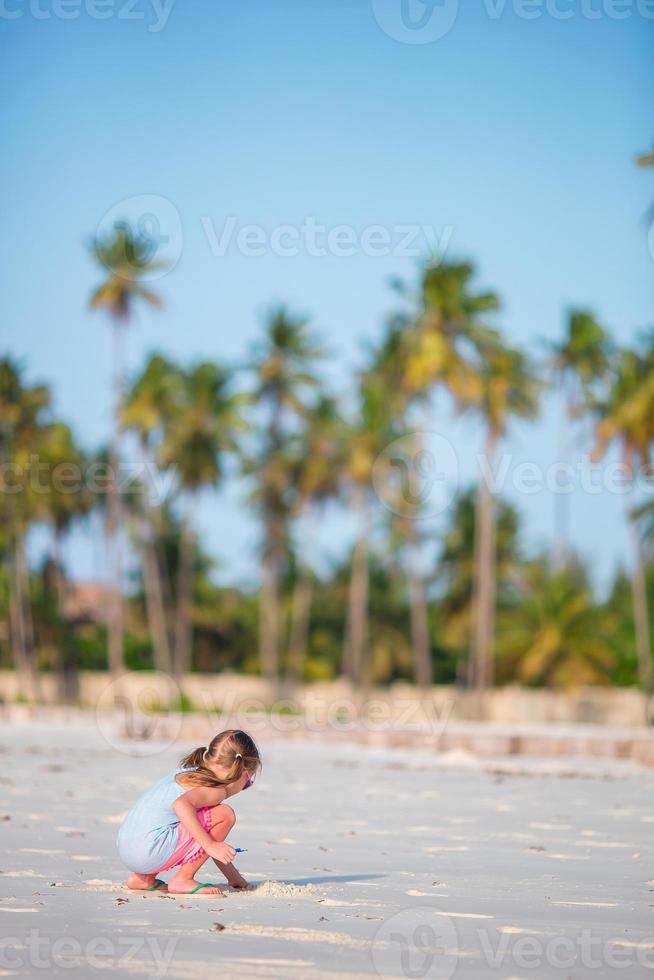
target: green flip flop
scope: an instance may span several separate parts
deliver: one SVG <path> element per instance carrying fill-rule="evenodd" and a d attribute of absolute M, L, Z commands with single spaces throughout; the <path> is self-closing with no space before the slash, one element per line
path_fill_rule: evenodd
<path fill-rule="evenodd" d="M 132 891 L 139 893 L 146 893 L 157 892 L 163 890 L 167 890 L 167 886 L 166 882 L 161 879 L 156 879 L 152 886 L 148 888 L 136 889 L 128 889 Z"/>
<path fill-rule="evenodd" d="M 220 887 L 216 884 L 212 883 L 200 883 L 197 887 L 193 889 L 189 892 L 184 894 L 194 894 L 198 892 L 203 889 L 208 888 L 215 889 Z"/>
<path fill-rule="evenodd" d="M 163 888 L 167 889 L 167 883 L 161 879 L 155 879 L 153 886 L 144 890 L 152 892 L 157 891 Z"/>

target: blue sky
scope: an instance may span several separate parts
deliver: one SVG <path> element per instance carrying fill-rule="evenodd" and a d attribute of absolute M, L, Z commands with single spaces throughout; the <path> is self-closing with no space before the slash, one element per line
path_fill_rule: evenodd
<path fill-rule="evenodd" d="M 624 343 L 653 322 L 654 260 L 649 251 L 645 215 L 654 195 L 654 176 L 634 168 L 634 156 L 652 144 L 654 10 L 605 0 L 520 4 L 467 1 L 444 36 L 429 43 L 404 43 L 381 28 L 401 33 L 400 0 L 174 3 L 160 16 L 150 1 L 104 0 L 106 19 L 98 20 L 90 1 L 4 0 L 0 14 L 0 46 L 5 87 L 13 92 L 1 108 L 5 150 L 0 167 L 5 234 L 0 245 L 4 308 L 3 346 L 26 362 L 30 377 L 52 382 L 57 411 L 68 418 L 89 448 L 107 437 L 110 402 L 110 343 L 108 325 L 85 307 L 99 276 L 85 249 L 106 212 L 118 206 L 131 218 L 144 195 L 158 197 L 176 268 L 156 284 L 167 303 L 162 313 L 141 313 L 130 329 L 128 361 L 133 372 L 154 347 L 187 362 L 201 356 L 240 361 L 258 332 L 265 309 L 278 300 L 310 315 L 336 357 L 330 376 L 337 386 L 361 357 L 361 340 L 375 338 L 394 302 L 389 277 L 413 278 L 417 259 L 401 254 L 308 255 L 243 255 L 233 244 L 222 257 L 213 253 L 207 227 L 219 237 L 229 216 L 237 226 L 256 225 L 268 234 L 281 225 L 301 226 L 308 218 L 328 228 L 346 224 L 358 239 L 371 225 L 386 228 L 397 246 L 400 225 L 427 225 L 447 246 L 447 255 L 473 257 L 482 283 L 500 291 L 505 303 L 499 322 L 511 339 L 536 353 L 538 338 L 557 338 L 567 305 L 591 305 Z M 221 560 L 221 579 L 246 581 L 255 573 L 256 528 L 241 501 L 243 488 L 234 486 L 203 504 L 197 517 L 204 537 Z M 592 495 L 579 489 L 572 499 L 573 542 L 590 558 L 601 583 L 625 553 L 621 498 L 609 492 Z M 550 398 L 542 422 L 515 429 L 506 445 L 513 462 L 556 459 L 558 408 Z M 523 494 L 509 489 L 524 514 L 528 541 L 534 548 L 552 540 L 554 506 L 550 493 Z M 444 412 L 432 421 L 455 445 L 463 483 L 472 473 L 481 433 L 473 423 L 454 422 Z M 102 576 L 102 549 L 81 533 L 68 547 L 69 566 L 79 576 Z M 335 519 L 328 541 L 346 544 L 348 522 Z M 447 17 L 457 9 L 447 0 L 432 15 Z M 419 0 L 409 0 L 413 16 L 425 11 Z"/>

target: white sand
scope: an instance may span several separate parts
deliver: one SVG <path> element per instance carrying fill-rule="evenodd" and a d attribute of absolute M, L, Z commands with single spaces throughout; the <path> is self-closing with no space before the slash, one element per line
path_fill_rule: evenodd
<path fill-rule="evenodd" d="M 239 856 L 238 867 L 254 886 L 251 892 L 200 897 L 133 894 L 121 886 L 124 874 L 113 844 L 120 820 L 140 790 L 173 766 L 185 746 L 139 757 L 131 745 L 110 746 L 90 720 L 86 728 L 53 731 L 38 725 L 5 727 L 0 743 L 0 976 L 151 976 L 192 980 L 210 977 L 318 980 L 419 975 L 442 978 L 644 978 L 654 974 L 653 858 L 654 773 L 628 764 L 486 761 L 442 759 L 431 755 L 278 742 L 262 746 L 265 767 L 254 789 L 233 800 L 239 819 L 230 841 L 249 850 Z M 218 873 L 208 864 L 200 879 L 219 881 Z"/>

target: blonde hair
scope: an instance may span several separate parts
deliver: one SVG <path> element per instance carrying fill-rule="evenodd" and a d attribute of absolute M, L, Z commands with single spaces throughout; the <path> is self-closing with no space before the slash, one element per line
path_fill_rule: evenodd
<path fill-rule="evenodd" d="M 194 770 L 183 774 L 184 783 L 189 786 L 218 787 L 230 784 L 240 779 L 246 769 L 253 775 L 261 768 L 261 761 L 259 752 L 251 736 L 241 730 L 234 729 L 224 731 L 215 736 L 208 745 L 196 748 L 180 761 L 180 766 L 185 769 Z M 224 778 L 220 778 L 206 764 L 210 763 L 224 769 L 226 773 Z"/>

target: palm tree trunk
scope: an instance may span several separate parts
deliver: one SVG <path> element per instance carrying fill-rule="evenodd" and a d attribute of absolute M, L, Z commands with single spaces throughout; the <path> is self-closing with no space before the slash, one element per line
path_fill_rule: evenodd
<path fill-rule="evenodd" d="M 191 668 L 193 631 L 192 624 L 193 568 L 195 549 L 195 536 L 188 514 L 184 520 L 181 533 L 178 572 L 177 597 L 177 610 L 175 634 L 175 675 L 179 682 L 183 681 L 184 676 Z"/>
<path fill-rule="evenodd" d="M 38 702 L 41 698 L 41 687 L 37 661 L 37 652 L 33 613 L 30 594 L 29 570 L 25 550 L 25 542 L 23 537 L 19 537 L 16 542 L 16 563 L 18 575 L 20 582 L 20 593 L 22 605 L 22 611 L 24 647 L 27 660 L 31 667 L 31 674 L 34 697 Z"/>
<path fill-rule="evenodd" d="M 477 499 L 475 563 L 475 581 L 473 615 L 473 640 L 472 659 L 474 666 L 475 697 L 478 716 L 483 719 L 486 714 L 488 692 L 493 682 L 493 656 L 495 621 L 496 583 L 496 536 L 494 499 L 492 489 L 482 475 L 479 486 Z M 487 470 L 492 473 L 498 436 L 491 431 L 488 436 L 486 446 Z"/>
<path fill-rule="evenodd" d="M 173 666 L 164 601 L 162 576 L 157 553 L 154 514 L 156 509 L 150 502 L 151 486 L 147 485 L 143 508 L 144 512 L 142 521 L 141 542 L 141 556 L 143 571 L 143 584 L 145 591 L 145 608 L 154 656 L 154 664 L 157 670 L 167 674 L 172 673 Z M 147 444 L 141 441 L 141 456 L 144 474 L 150 473 Z"/>
<path fill-rule="evenodd" d="M 651 638 L 647 594 L 646 578 L 640 538 L 637 525 L 629 514 L 628 521 L 633 552 L 632 590 L 635 630 L 638 661 L 639 681 L 642 690 L 648 693 L 652 692 L 652 661 Z"/>
<path fill-rule="evenodd" d="M 52 555 L 52 561 L 54 569 L 54 573 L 57 605 L 57 611 L 60 617 L 63 616 L 65 601 L 65 578 L 63 566 L 62 551 L 62 532 L 56 527 L 53 532 Z"/>
<path fill-rule="evenodd" d="M 292 602 L 292 618 L 287 665 L 287 678 L 297 682 L 303 679 L 308 640 L 313 590 L 313 572 L 306 564 L 302 564 L 294 590 Z"/>
<path fill-rule="evenodd" d="M 65 619 L 65 598 L 66 586 L 62 555 L 62 531 L 56 525 L 53 530 L 53 537 L 51 558 L 54 572 L 54 583 L 57 613 L 59 619 L 56 666 L 58 699 L 61 704 L 75 704 L 79 702 L 79 665 L 70 640 L 70 636 Z"/>
<path fill-rule="evenodd" d="M 142 554 L 142 565 L 148 626 L 153 645 L 154 663 L 157 670 L 170 674 L 173 668 L 170 642 L 164 602 L 162 577 L 157 554 L 154 515 L 155 508 L 149 503 L 149 496 L 144 505 L 141 540 Z M 141 450 L 145 474 L 150 472 L 147 455 L 147 446 L 141 444 Z M 150 486 L 146 488 L 149 495 Z"/>
<path fill-rule="evenodd" d="M 428 612 L 424 579 L 418 570 L 421 544 L 421 526 L 416 519 L 408 519 L 408 584 L 410 615 L 410 625 L 413 653 L 414 682 L 419 689 L 429 687 L 433 682 L 433 671 L 429 633 Z M 425 404 L 420 425 L 421 432 L 428 432 L 430 428 L 430 407 Z M 424 437 L 420 434 L 416 450 L 423 449 Z"/>
<path fill-rule="evenodd" d="M 113 381 L 114 389 L 113 422 L 112 437 L 109 458 L 111 477 L 109 484 L 107 534 L 108 559 L 112 588 L 111 609 L 108 624 L 108 661 L 110 673 L 117 675 L 124 669 L 124 612 L 122 592 L 122 554 L 121 543 L 122 521 L 122 506 L 120 488 L 120 474 L 122 422 L 121 417 L 123 390 L 123 338 L 124 324 L 115 318 L 113 325 Z"/>
<path fill-rule="evenodd" d="M 19 565 L 18 546 L 16 540 L 11 549 L 9 564 L 9 608 L 12 654 L 18 678 L 19 690 L 22 697 L 29 701 L 36 701 L 38 697 L 38 690 L 34 664 L 28 652 L 26 644 L 23 588 Z"/>
<path fill-rule="evenodd" d="M 369 583 L 368 544 L 369 531 L 368 518 L 365 502 L 365 490 L 359 488 L 355 502 L 355 508 L 360 514 L 360 533 L 353 553 L 348 602 L 345 642 L 343 661 L 344 673 L 350 677 L 354 684 L 362 684 L 366 658 L 368 634 L 368 605 Z"/>
<path fill-rule="evenodd" d="M 315 520 L 311 519 L 303 540 L 302 552 L 299 558 L 299 571 L 292 598 L 291 623 L 289 646 L 286 668 L 287 679 L 297 682 L 303 678 L 308 642 L 313 592 L 313 583 L 312 558 L 317 528 Z"/>
<path fill-rule="evenodd" d="M 417 570 L 420 545 L 419 530 L 415 520 L 409 520 L 407 536 L 409 541 L 408 570 L 409 601 L 410 607 L 410 624 L 413 650 L 414 670 L 414 682 L 419 687 L 429 687 L 433 681 L 427 607 L 423 578 Z"/>
<path fill-rule="evenodd" d="M 167 564 L 165 550 L 160 539 L 158 529 L 161 525 L 158 521 L 154 528 L 154 535 L 152 543 L 152 548 L 159 576 L 164 614 L 164 620 L 167 633 L 169 650 L 171 651 L 171 661 L 173 658 L 174 638 L 176 615 L 171 580 Z"/>
<path fill-rule="evenodd" d="M 266 543 L 267 553 L 264 557 L 262 571 L 262 584 L 260 602 L 259 642 L 260 652 L 260 667 L 262 675 L 270 681 L 276 682 L 279 676 L 279 654 L 280 616 L 278 586 L 279 572 L 279 565 L 274 544 Z"/>
<path fill-rule="evenodd" d="M 562 571 L 566 566 L 568 558 L 570 514 L 570 495 L 560 491 L 554 493 L 555 521 L 555 534 L 554 567 L 556 571 Z M 559 437 L 558 439 L 560 460 L 567 464 L 570 456 L 570 435 L 572 424 L 572 411 L 568 404 L 564 413 L 561 417 Z"/>
<path fill-rule="evenodd" d="M 414 656 L 414 682 L 418 687 L 426 688 L 432 685 L 433 677 L 429 637 L 427 607 L 422 577 L 411 569 L 409 576 L 409 586 L 411 633 Z"/>
<path fill-rule="evenodd" d="M 148 526 L 143 534 L 142 549 L 143 575 L 145 591 L 146 611 L 149 631 L 152 639 L 154 655 L 154 664 L 157 670 L 170 674 L 172 670 L 172 660 L 164 606 L 161 580 L 156 551 L 152 537 L 152 529 Z"/>

